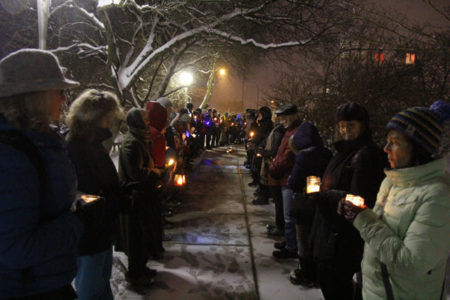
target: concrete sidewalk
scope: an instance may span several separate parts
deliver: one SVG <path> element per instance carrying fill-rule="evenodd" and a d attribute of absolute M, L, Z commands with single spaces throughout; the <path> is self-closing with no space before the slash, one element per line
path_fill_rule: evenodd
<path fill-rule="evenodd" d="M 172 241 L 163 243 L 166 250 L 163 261 L 150 261 L 147 265 L 159 271 L 153 288 L 140 295 L 130 290 L 124 279 L 124 275 L 127 259 L 123 253 L 115 252 L 112 284 L 116 299 L 145 299 L 160 300 L 167 299 L 194 300 L 248 299 L 263 300 L 324 299 L 319 289 L 305 289 L 291 284 L 288 279 L 289 272 L 296 267 L 296 260 L 276 261 L 272 256 L 274 239 L 267 237 L 265 223 L 273 223 L 273 205 L 255 206 L 249 204 L 253 198 L 253 188 L 247 187 L 250 177 L 247 170 L 242 165 L 245 158 L 245 152 L 242 146 L 235 146 L 230 154 L 226 152 L 226 147 L 206 151 L 195 162 L 194 172 L 189 176 L 187 186 L 180 196 L 182 203 L 175 215 L 168 220 L 175 223 L 175 228 L 165 231 L 173 236 Z"/>

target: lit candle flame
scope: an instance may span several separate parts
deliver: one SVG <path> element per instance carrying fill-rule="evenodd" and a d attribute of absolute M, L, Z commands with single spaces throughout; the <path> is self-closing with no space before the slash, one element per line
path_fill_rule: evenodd
<path fill-rule="evenodd" d="M 178 186 L 182 186 L 186 183 L 186 179 L 185 175 L 180 174 L 176 174 L 174 178 L 175 184 Z"/>
<path fill-rule="evenodd" d="M 175 162 L 175 160 L 173 159 L 169 159 L 168 164 L 168 166 L 172 166 Z"/>
<path fill-rule="evenodd" d="M 363 208 L 365 207 L 365 202 L 364 198 L 361 197 L 356 195 L 348 194 L 347 193 L 345 200 L 346 201 L 350 202 L 354 205 Z"/>
<path fill-rule="evenodd" d="M 101 197 L 97 195 L 82 194 L 84 195 L 81 195 L 81 198 L 84 202 L 89 203 L 97 200 Z"/>
<path fill-rule="evenodd" d="M 321 192 L 320 191 L 321 178 L 316 176 L 308 176 L 307 179 L 307 184 L 306 193 L 309 194 L 317 192 Z"/>
<path fill-rule="evenodd" d="M 250 137 L 253 137 L 254 136 L 254 132 L 252 131 L 249 133 Z"/>

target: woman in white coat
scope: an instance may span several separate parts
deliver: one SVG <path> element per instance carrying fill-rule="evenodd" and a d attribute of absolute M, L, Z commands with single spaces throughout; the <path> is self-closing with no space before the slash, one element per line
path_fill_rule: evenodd
<path fill-rule="evenodd" d="M 363 285 L 363 299 L 445 299 L 445 267 L 450 246 L 450 176 L 445 172 L 446 160 L 437 156 L 442 134 L 442 120 L 429 109 L 422 107 L 415 107 L 404 110 L 395 115 L 388 124 L 387 144 L 384 149 L 387 154 L 391 168 L 386 170 L 386 177 L 380 188 L 375 207 L 371 209 L 355 206 L 344 200 L 340 202 L 338 213 L 342 214 L 358 229 L 365 244 L 364 255 L 362 263 Z"/>

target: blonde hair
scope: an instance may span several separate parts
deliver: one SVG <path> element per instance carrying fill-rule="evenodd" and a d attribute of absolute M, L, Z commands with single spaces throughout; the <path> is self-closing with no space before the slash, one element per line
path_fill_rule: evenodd
<path fill-rule="evenodd" d="M 48 96 L 49 91 L 40 91 L 36 92 L 26 93 L 0 98 L 0 114 L 4 116 L 8 122 L 17 128 L 22 129 L 30 128 L 42 131 L 49 131 L 50 129 L 49 125 L 52 121 L 51 108 L 52 102 L 52 98 Z"/>
<path fill-rule="evenodd" d="M 88 89 L 83 92 L 70 106 L 68 114 L 66 118 L 66 122 L 70 129 L 68 136 L 69 140 L 75 137 L 83 137 L 89 140 L 93 138 L 92 128 L 97 126 L 105 120 L 105 118 L 111 118 L 113 119 L 123 114 L 123 112 L 118 99 L 116 95 L 107 91 L 100 91 L 93 89 Z"/>

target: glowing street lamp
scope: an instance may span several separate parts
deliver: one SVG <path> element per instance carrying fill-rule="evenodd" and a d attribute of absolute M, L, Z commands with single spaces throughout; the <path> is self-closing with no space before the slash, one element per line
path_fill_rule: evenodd
<path fill-rule="evenodd" d="M 219 75 L 223 76 L 226 75 L 226 69 L 224 68 L 220 68 L 219 71 Z"/>
<path fill-rule="evenodd" d="M 188 86 L 192 84 L 193 80 L 193 75 L 189 72 L 184 71 L 180 73 L 178 80 L 180 84 L 184 86 Z"/>

